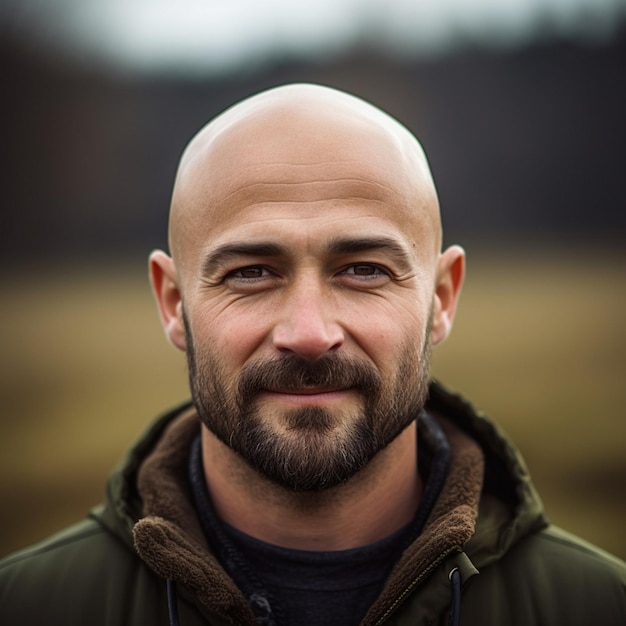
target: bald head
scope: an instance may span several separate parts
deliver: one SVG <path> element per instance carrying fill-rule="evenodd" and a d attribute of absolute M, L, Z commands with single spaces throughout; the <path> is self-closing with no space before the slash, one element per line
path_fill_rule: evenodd
<path fill-rule="evenodd" d="M 170 250 L 180 271 L 187 262 L 185 251 L 193 247 L 200 231 L 210 237 L 211 223 L 236 215 L 243 208 L 260 212 L 270 203 L 291 203 L 294 210 L 320 202 L 351 202 L 365 195 L 379 198 L 382 206 L 386 204 L 399 210 L 408 226 L 417 220 L 421 224 L 420 235 L 429 239 L 434 249 L 438 251 L 441 244 L 441 230 L 437 197 L 425 155 L 416 138 L 403 126 L 381 110 L 353 96 L 322 86 L 298 84 L 271 89 L 238 103 L 207 124 L 190 142 L 181 159 L 173 194 L 170 217 Z"/>

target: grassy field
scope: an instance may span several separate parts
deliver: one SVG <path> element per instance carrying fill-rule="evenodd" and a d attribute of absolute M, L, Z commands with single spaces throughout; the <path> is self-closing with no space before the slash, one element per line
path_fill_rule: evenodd
<path fill-rule="evenodd" d="M 483 254 L 472 260 L 455 330 L 450 340 L 435 351 L 433 372 L 449 386 L 463 392 L 511 434 L 523 452 L 552 520 L 626 559 L 625 513 L 626 459 L 626 329 L 626 258 L 588 250 L 549 254 L 535 251 Z M 153 416 L 187 396 L 184 357 L 165 343 L 142 266 L 102 268 L 54 268 L 4 277 L 0 284 L 3 305 L 0 314 L 1 367 L 0 386 L 0 498 L 0 555 L 19 548 L 78 518 L 101 499 L 108 472 Z"/>

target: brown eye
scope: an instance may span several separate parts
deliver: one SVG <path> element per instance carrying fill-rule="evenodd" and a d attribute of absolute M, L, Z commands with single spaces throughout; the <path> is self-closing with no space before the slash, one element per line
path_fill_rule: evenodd
<path fill-rule="evenodd" d="M 358 264 L 347 267 L 344 271 L 345 274 L 362 277 L 374 277 L 386 275 L 386 272 L 380 267 L 376 265 L 370 264 Z"/>
<path fill-rule="evenodd" d="M 239 274 L 244 278 L 257 278 L 262 276 L 263 272 L 262 268 L 253 267 L 255 268 L 246 268 L 239 271 Z"/>
<path fill-rule="evenodd" d="M 227 278 L 232 278 L 242 280 L 252 280 L 256 279 L 263 278 L 271 274 L 265 268 L 258 266 L 249 266 L 234 270 L 228 274 Z"/>

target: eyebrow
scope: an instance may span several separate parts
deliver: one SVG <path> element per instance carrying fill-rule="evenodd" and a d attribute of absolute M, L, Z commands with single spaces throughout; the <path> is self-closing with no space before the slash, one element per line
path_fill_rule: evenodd
<path fill-rule="evenodd" d="M 288 253 L 286 247 L 274 242 L 233 242 L 222 245 L 211 252 L 205 259 L 203 263 L 203 274 L 208 276 L 212 274 L 234 257 L 248 256 L 252 257 L 256 256 L 269 257 L 286 256 Z"/>
<path fill-rule="evenodd" d="M 331 241 L 328 249 L 330 253 L 337 254 L 348 254 L 380 250 L 389 253 L 398 264 L 401 270 L 408 271 L 411 267 L 411 260 L 408 251 L 395 239 L 388 237 L 364 237 L 354 238 L 346 237 L 344 238 L 336 238 Z"/>
<path fill-rule="evenodd" d="M 289 252 L 287 247 L 273 241 L 262 241 L 258 242 L 231 242 L 220 246 L 211 252 L 203 262 L 203 274 L 209 276 L 217 271 L 230 260 L 236 257 L 271 257 L 288 256 Z M 406 249 L 393 238 L 385 237 L 344 237 L 332 239 L 327 248 L 328 253 L 336 255 L 349 254 L 379 250 L 389 253 L 398 264 L 401 270 L 408 271 L 411 266 L 410 256 Z"/>

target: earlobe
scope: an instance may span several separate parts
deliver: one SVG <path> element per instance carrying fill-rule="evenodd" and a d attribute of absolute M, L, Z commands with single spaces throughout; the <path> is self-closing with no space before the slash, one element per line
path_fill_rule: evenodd
<path fill-rule="evenodd" d="M 451 246 L 440 255 L 438 265 L 433 306 L 432 337 L 432 344 L 436 345 L 446 339 L 451 331 L 464 278 L 465 270 L 465 254 L 462 248 L 458 246 Z"/>
<path fill-rule="evenodd" d="M 151 283 L 163 326 L 167 337 L 172 344 L 182 351 L 186 351 L 186 342 L 181 293 L 178 284 L 178 279 L 173 259 L 159 249 L 150 254 L 149 267 Z"/>

